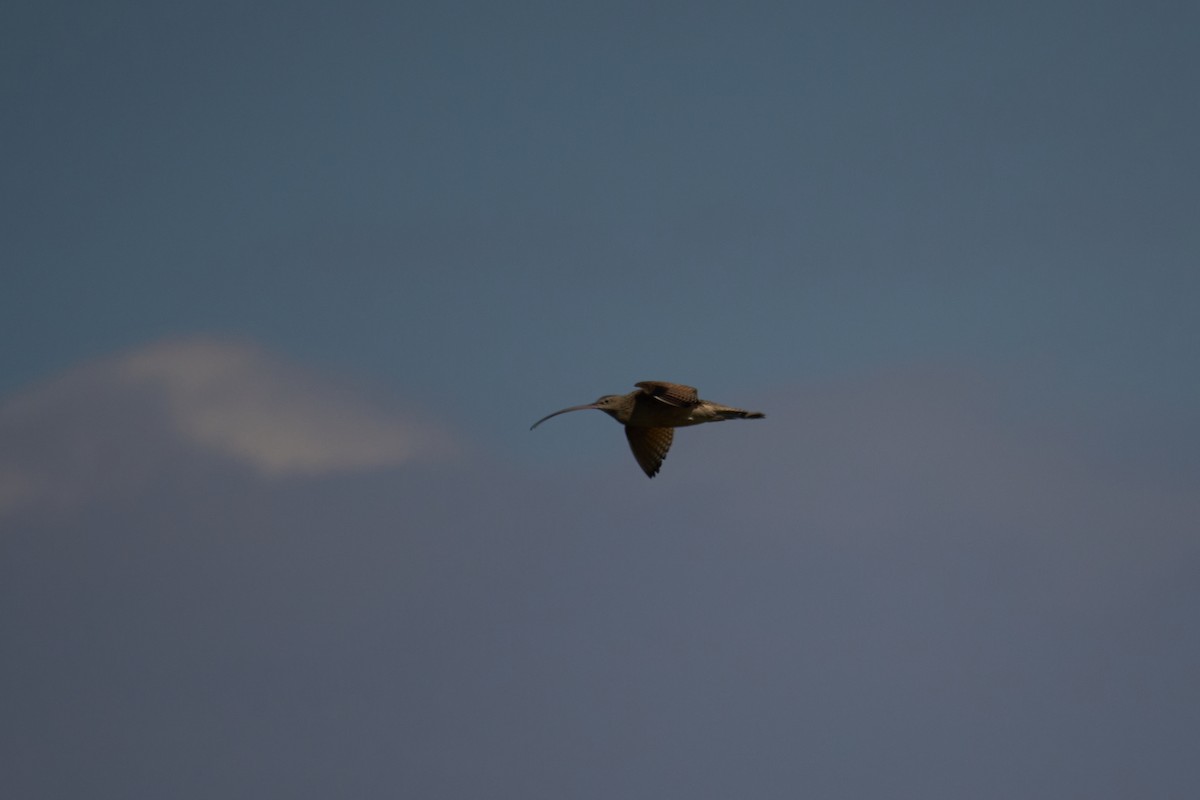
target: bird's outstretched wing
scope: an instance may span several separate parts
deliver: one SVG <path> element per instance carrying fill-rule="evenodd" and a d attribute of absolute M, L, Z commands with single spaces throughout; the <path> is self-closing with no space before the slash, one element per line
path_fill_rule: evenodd
<path fill-rule="evenodd" d="M 631 449 L 639 465 L 649 478 L 653 478 L 658 472 L 672 444 L 674 432 L 672 428 L 651 428 L 626 426 L 624 430 Z"/>
<path fill-rule="evenodd" d="M 694 405 L 699 402 L 697 389 L 693 387 L 674 383 L 655 381 L 644 381 L 634 384 L 646 394 L 660 401 L 676 407 L 684 407 Z"/>

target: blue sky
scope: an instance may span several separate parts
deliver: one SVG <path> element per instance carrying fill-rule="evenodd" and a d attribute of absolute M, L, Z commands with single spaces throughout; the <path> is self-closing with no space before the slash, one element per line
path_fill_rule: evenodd
<path fill-rule="evenodd" d="M 4 292 L 0 293 L 0 601 L 9 676 L 0 742 L 26 765 L 14 780 L 28 798 L 100 788 L 118 796 L 248 796 L 284 786 L 292 796 L 615 796 L 1182 796 L 1193 785 L 1200 644 L 1183 611 L 1196 606 L 1200 271 L 1199 12 L 1186 3 L 810 4 L 256 4 L 60 3 L 10 3 L 0 15 Z M 526 430 L 541 415 L 648 379 L 695 383 L 705 397 L 767 412 L 767 420 L 684 430 L 656 480 L 642 477 L 610 419 L 581 413 Z"/>

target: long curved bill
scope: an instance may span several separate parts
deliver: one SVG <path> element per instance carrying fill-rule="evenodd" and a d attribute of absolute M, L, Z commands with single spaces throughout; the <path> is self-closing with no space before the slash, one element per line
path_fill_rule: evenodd
<path fill-rule="evenodd" d="M 554 412 L 544 417 L 533 424 L 529 430 L 532 430 L 542 423 L 551 418 L 565 413 L 580 410 L 595 409 L 599 407 L 594 403 L 593 403 L 570 407 Z"/>

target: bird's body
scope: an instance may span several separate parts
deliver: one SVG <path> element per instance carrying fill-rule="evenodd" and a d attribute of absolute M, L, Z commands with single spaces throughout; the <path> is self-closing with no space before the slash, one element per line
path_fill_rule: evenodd
<path fill-rule="evenodd" d="M 553 416 L 575 410 L 594 409 L 603 411 L 622 424 L 632 451 L 639 464 L 650 478 L 657 474 L 673 440 L 673 428 L 731 419 L 757 419 L 766 415 L 700 399 L 694 387 L 658 381 L 644 381 L 636 384 L 637 390 L 624 395 L 604 395 L 594 403 L 566 408 L 542 418 L 531 426 L 531 430 Z"/>

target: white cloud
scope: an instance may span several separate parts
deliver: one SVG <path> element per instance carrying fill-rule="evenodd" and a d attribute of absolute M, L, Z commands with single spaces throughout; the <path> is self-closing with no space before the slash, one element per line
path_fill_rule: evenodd
<path fill-rule="evenodd" d="M 169 412 L 178 432 L 194 444 L 243 461 L 267 475 L 307 474 L 388 466 L 447 451 L 445 437 L 393 410 L 384 410 L 355 393 L 325 379 L 275 360 L 256 347 L 209 341 L 160 343 L 129 355 L 119 363 L 119 373 L 133 384 L 152 384 L 163 391 Z"/>
<path fill-rule="evenodd" d="M 102 485 L 122 471 L 142 482 L 158 468 L 166 447 L 181 445 L 208 455 L 232 459 L 267 477 L 311 475 L 385 467 L 448 456 L 455 448 L 449 436 L 435 425 L 347 383 L 284 361 L 258 347 L 241 342 L 207 339 L 168 340 L 78 367 L 0 403 L 0 439 L 6 443 L 0 461 L 0 510 L 46 494 L 58 494 L 64 481 Z"/>

